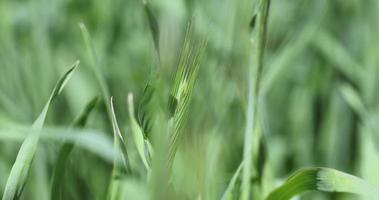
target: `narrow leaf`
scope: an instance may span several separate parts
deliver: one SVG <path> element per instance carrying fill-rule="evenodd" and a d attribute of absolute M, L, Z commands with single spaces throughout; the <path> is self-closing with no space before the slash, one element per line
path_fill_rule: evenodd
<path fill-rule="evenodd" d="M 111 200 L 116 200 L 121 199 L 122 193 L 121 189 L 122 185 L 122 177 L 126 175 L 131 173 L 131 170 L 125 142 L 122 135 L 118 125 L 114 109 L 113 101 L 113 97 L 111 97 L 110 105 L 111 109 L 111 118 L 114 135 L 114 147 L 115 156 L 113 165 L 112 178 L 112 179 L 109 185 L 108 198 L 106 199 Z M 119 161 L 122 160 L 122 162 Z"/>
<path fill-rule="evenodd" d="M 126 145 L 123 137 L 119 128 L 116 117 L 113 102 L 113 98 L 111 98 L 111 102 L 112 120 L 112 125 L 114 133 L 114 138 L 115 136 L 118 144 L 119 145 L 114 145 L 116 146 L 114 147 L 119 149 L 115 149 L 115 153 L 120 151 L 120 153 L 124 168 L 127 173 L 130 173 L 130 168 Z M 119 163 L 115 163 L 116 167 L 118 164 Z M 114 162 L 118 162 L 117 160 Z"/>
<path fill-rule="evenodd" d="M 243 163 L 241 163 L 234 174 L 230 182 L 229 183 L 229 184 L 222 197 L 221 200 L 229 200 L 233 199 L 232 196 L 233 198 L 232 194 L 238 179 L 241 175 L 242 167 L 243 167 Z"/>
<path fill-rule="evenodd" d="M 50 127 L 48 128 L 42 128 L 40 138 L 42 142 L 55 143 L 59 144 L 63 140 L 71 143 L 75 143 L 75 145 L 82 149 L 92 153 L 108 163 L 112 163 L 114 159 L 114 154 L 113 146 L 109 137 L 103 132 L 96 130 L 81 130 L 71 129 L 56 127 Z M 18 143 L 23 141 L 27 136 L 26 134 L 30 132 L 29 127 L 12 127 L 8 128 L 0 128 L 0 140 L 5 141 L 9 143 L 14 142 Z"/>
<path fill-rule="evenodd" d="M 367 109 L 366 108 L 364 104 L 362 99 L 356 90 L 351 86 L 347 84 L 342 84 L 339 88 L 345 100 L 352 109 L 353 111 L 357 113 L 362 120 L 365 120 L 368 115 Z"/>
<path fill-rule="evenodd" d="M 335 65 L 331 65 L 336 68 L 342 74 L 350 80 L 356 82 L 365 77 L 367 72 L 345 49 L 341 43 L 329 33 L 325 31 L 319 31 L 315 36 L 314 40 L 314 44 L 327 59 Z"/>
<path fill-rule="evenodd" d="M 100 88 L 106 108 L 109 119 L 111 122 L 112 117 L 109 99 L 110 97 L 110 93 L 107 87 L 107 85 L 104 77 L 101 73 L 100 66 L 100 62 L 97 56 L 97 54 L 94 46 L 92 42 L 91 37 L 86 27 L 83 23 L 79 24 L 81 31 L 82 35 L 84 39 L 85 44 L 90 57 L 90 61 L 92 62 L 91 69 L 95 76 L 97 82 Z"/>
<path fill-rule="evenodd" d="M 149 138 L 150 133 L 152 130 L 152 122 L 154 119 L 154 112 L 155 108 L 154 99 L 155 88 L 152 85 L 148 84 L 147 85 L 144 90 L 144 92 L 139 104 L 138 111 L 138 121 L 141 128 L 142 126 L 143 133 L 145 138 Z"/>
<path fill-rule="evenodd" d="M 138 153 L 144 165 L 147 170 L 150 170 L 150 168 L 148 160 L 145 153 L 145 143 L 143 134 L 142 130 L 134 116 L 134 109 L 133 96 L 130 92 L 128 95 L 128 105 L 130 122 L 133 134 L 134 141 L 136 145 Z"/>
<path fill-rule="evenodd" d="M 355 89 L 350 85 L 346 83 L 345 83 L 341 85 L 340 84 L 339 89 L 344 99 L 350 107 L 358 116 L 361 122 L 364 126 L 368 128 L 369 132 L 372 134 L 375 141 L 376 148 L 379 150 L 379 138 L 377 133 L 378 129 L 378 128 L 374 115 L 370 111 L 366 105 L 362 98 L 356 89 Z"/>
<path fill-rule="evenodd" d="M 153 38 L 154 42 L 155 48 L 159 56 L 159 39 L 160 33 L 159 29 L 158 22 L 152 10 L 150 4 L 146 1 L 148 0 L 142 0 L 145 12 L 147 16 L 149 23 L 149 24 Z"/>
<path fill-rule="evenodd" d="M 19 151 L 15 162 L 12 168 L 6 184 L 2 200 L 10 200 L 17 199 L 21 196 L 22 192 L 27 180 L 28 173 L 38 145 L 41 130 L 45 121 L 47 113 L 48 113 L 49 107 L 52 102 L 60 93 L 78 65 L 79 65 L 79 61 L 76 61 L 72 66 L 57 83 L 50 97 L 39 116 L 33 124 L 27 137 L 24 141 Z"/>
<path fill-rule="evenodd" d="M 58 154 L 58 157 L 55 163 L 55 166 L 53 171 L 51 189 L 51 199 L 61 199 L 61 193 L 60 188 L 63 182 L 63 178 L 65 174 L 67 161 L 74 147 L 74 143 L 67 141 L 65 141 L 61 147 Z M 75 121 L 74 120 L 73 127 L 76 128 L 82 128 L 86 125 L 87 121 L 88 118 L 91 112 L 95 107 L 99 99 L 98 97 L 95 97 L 88 103 L 83 111 Z"/>

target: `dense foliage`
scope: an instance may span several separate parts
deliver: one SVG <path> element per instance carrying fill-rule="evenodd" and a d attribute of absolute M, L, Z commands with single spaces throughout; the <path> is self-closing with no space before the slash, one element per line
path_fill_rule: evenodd
<path fill-rule="evenodd" d="M 4 200 L 21 199 L 29 200 L 66 199 L 137 199 L 194 199 L 287 200 L 297 195 L 302 199 L 379 199 L 379 132 L 378 76 L 379 72 L 379 0 L 291 0 L 126 0 L 1 0 L 0 5 L 0 194 Z"/>

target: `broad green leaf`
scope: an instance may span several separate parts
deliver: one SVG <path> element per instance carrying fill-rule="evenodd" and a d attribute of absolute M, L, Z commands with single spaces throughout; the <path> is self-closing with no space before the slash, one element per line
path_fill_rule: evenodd
<path fill-rule="evenodd" d="M 326 168 L 321 168 L 317 167 L 315 168 L 305 168 L 298 171 L 288 178 L 286 182 L 281 186 L 270 193 L 266 200 L 288 200 L 297 195 L 309 191 L 332 192 L 344 193 L 348 193 L 360 195 L 368 199 L 376 200 L 379 196 L 379 189 L 369 184 L 363 180 L 359 178 L 349 174 L 344 173 L 334 169 Z"/>
<path fill-rule="evenodd" d="M 66 166 L 67 161 L 74 147 L 74 143 L 67 141 L 66 140 L 60 148 L 57 159 L 56 158 L 55 166 L 53 171 L 51 187 L 51 199 L 61 199 L 61 191 L 60 187 L 61 187 L 63 182 L 63 178 L 65 174 Z M 86 125 L 87 121 L 88 118 L 91 112 L 95 107 L 98 101 L 98 97 L 96 97 L 93 99 L 88 103 L 83 111 L 74 122 L 73 125 L 74 128 L 82 128 Z"/>
<path fill-rule="evenodd" d="M 21 196 L 22 192 L 27 180 L 29 170 L 37 148 L 40 136 L 40 133 L 46 118 L 50 105 L 54 99 L 58 96 L 72 75 L 74 71 L 79 64 L 79 61 L 76 61 L 72 66 L 57 83 L 50 97 L 39 116 L 33 124 L 28 135 L 24 141 L 19 151 L 15 162 L 12 168 L 6 184 L 2 200 L 10 200 L 17 199 Z"/>

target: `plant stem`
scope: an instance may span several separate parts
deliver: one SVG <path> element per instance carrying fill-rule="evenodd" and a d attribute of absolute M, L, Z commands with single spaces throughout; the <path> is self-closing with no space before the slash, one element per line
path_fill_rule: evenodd
<path fill-rule="evenodd" d="M 249 71 L 248 76 L 249 80 L 248 103 L 247 111 L 245 132 L 244 147 L 243 162 L 245 163 L 243 167 L 242 176 L 241 194 L 240 199 L 242 200 L 246 200 L 250 199 L 251 182 L 251 178 L 253 162 L 253 147 L 255 131 L 255 126 L 257 122 L 257 113 L 259 102 L 259 96 L 260 82 L 263 65 L 264 47 L 265 43 L 266 29 L 267 19 L 269 4 L 269 0 L 259 0 L 259 9 L 257 15 L 257 31 L 255 35 L 253 35 L 251 41 L 254 55 L 252 65 L 249 66 Z"/>

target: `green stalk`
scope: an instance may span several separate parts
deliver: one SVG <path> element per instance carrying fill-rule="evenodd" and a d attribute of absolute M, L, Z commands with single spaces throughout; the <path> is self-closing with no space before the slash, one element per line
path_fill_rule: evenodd
<path fill-rule="evenodd" d="M 256 37 L 252 36 L 253 49 L 254 56 L 253 60 L 253 64 L 249 68 L 249 74 L 248 72 L 249 80 L 248 104 L 246 120 L 247 120 L 246 124 L 244 146 L 243 160 L 244 164 L 242 172 L 242 178 L 241 193 L 240 200 L 248 200 L 251 196 L 250 192 L 251 188 L 251 175 L 253 163 L 253 143 L 257 115 L 258 105 L 261 74 L 262 74 L 263 62 L 265 40 L 267 19 L 269 4 L 269 0 L 259 0 L 259 9 L 257 15 L 257 31 L 255 36 Z"/>
<path fill-rule="evenodd" d="M 110 102 L 110 93 L 106 83 L 106 81 L 100 70 L 100 62 L 97 56 L 97 54 L 90 35 L 86 27 L 83 23 L 79 24 L 81 31 L 82 35 L 85 43 L 85 45 L 89 54 L 90 60 L 92 62 L 91 69 L 95 76 L 97 82 L 100 88 L 100 92 L 102 93 L 103 99 L 105 103 L 106 109 L 110 122 L 112 123 L 112 110 L 110 107 L 111 103 Z"/>
<path fill-rule="evenodd" d="M 91 39 L 91 37 L 87 29 L 83 23 L 79 24 L 85 44 L 89 53 L 90 59 L 92 63 L 91 69 L 95 76 L 97 82 L 100 88 L 106 108 L 107 114 L 113 129 L 114 145 L 114 149 L 116 153 L 112 174 L 112 179 L 110 184 L 109 189 L 108 199 L 117 199 L 120 191 L 118 190 L 120 183 L 119 179 L 121 174 L 125 174 L 124 171 L 129 171 L 127 164 L 127 154 L 125 144 L 121 134 L 118 134 L 119 131 L 113 110 L 112 102 L 110 100 L 110 93 L 105 80 L 104 76 L 102 75 L 99 67 L 100 63 L 96 53 L 96 51 Z M 118 166 L 118 156 L 123 156 L 125 164 L 125 169 Z"/>

